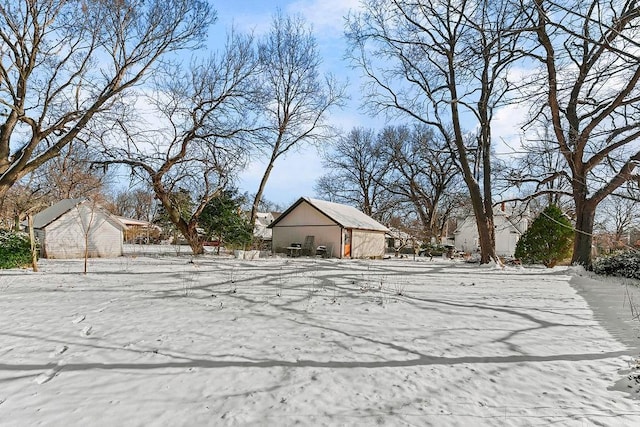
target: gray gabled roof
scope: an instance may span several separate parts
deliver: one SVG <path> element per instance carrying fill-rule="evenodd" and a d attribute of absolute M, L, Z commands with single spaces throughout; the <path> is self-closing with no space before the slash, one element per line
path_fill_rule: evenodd
<path fill-rule="evenodd" d="M 372 218 L 355 208 L 350 206 L 306 197 L 302 197 L 273 222 L 269 226 L 270 228 L 275 225 L 290 212 L 302 202 L 306 202 L 337 224 L 344 228 L 388 232 L 388 228 L 376 221 Z"/>
<path fill-rule="evenodd" d="M 66 213 L 88 200 L 85 198 L 78 198 L 76 199 L 64 199 L 36 214 L 33 219 L 33 225 L 34 229 L 42 229 L 56 220 Z M 97 208 L 104 212 L 111 221 L 123 229 L 127 229 L 126 225 L 124 224 L 115 217 L 102 209 L 98 206 Z"/>
<path fill-rule="evenodd" d="M 62 200 L 38 213 L 39 214 L 34 215 L 33 222 L 33 227 L 37 229 L 43 228 L 45 227 L 84 201 L 86 198 L 79 198 L 77 199 L 68 199 Z"/>

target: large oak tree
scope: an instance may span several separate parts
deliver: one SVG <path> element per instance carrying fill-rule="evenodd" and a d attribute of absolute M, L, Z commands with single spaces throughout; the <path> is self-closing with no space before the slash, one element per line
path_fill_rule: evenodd
<path fill-rule="evenodd" d="M 170 66 L 156 79 L 154 91 L 146 98 L 147 114 L 154 124 L 127 121 L 115 129 L 107 129 L 97 137 L 105 143 L 105 164 L 129 165 L 131 172 L 149 184 L 168 219 L 185 238 L 196 255 L 204 253 L 202 239 L 198 232 L 198 220 L 208 202 L 219 194 L 232 183 L 245 162 L 249 144 L 246 137 L 254 131 L 256 90 L 255 76 L 259 66 L 253 47 L 253 38 L 231 32 L 224 49 L 203 60 L 194 60 L 189 67 Z M 193 201 L 187 210 L 179 201 L 185 199 L 176 194 L 188 195 Z M 115 148 L 116 140 L 121 141 Z"/>
<path fill-rule="evenodd" d="M 591 267 L 592 237 L 596 209 L 601 202 L 630 180 L 638 180 L 637 168 L 640 161 L 640 31 L 640 4 L 634 0 L 590 1 L 574 0 L 536 0 L 532 2 L 523 2 L 523 15 L 529 13 L 534 38 L 531 43 L 538 47 L 532 56 L 540 63 L 540 74 L 534 76 L 529 95 L 539 107 L 534 117 L 534 125 L 551 123 L 553 149 L 560 154 L 564 162 L 562 169 L 569 179 L 575 210 L 575 239 L 572 262 Z M 549 176 L 557 175 L 557 171 L 550 171 Z"/>

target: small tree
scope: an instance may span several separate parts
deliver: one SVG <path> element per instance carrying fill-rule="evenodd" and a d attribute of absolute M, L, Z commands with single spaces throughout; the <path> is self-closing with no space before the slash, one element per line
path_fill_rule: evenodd
<path fill-rule="evenodd" d="M 574 234 L 572 225 L 568 219 L 556 205 L 550 205 L 536 218 L 530 227 L 524 234 L 516 245 L 515 256 L 527 264 L 540 263 L 549 268 L 553 267 L 560 261 L 570 256 L 573 243 Z"/>

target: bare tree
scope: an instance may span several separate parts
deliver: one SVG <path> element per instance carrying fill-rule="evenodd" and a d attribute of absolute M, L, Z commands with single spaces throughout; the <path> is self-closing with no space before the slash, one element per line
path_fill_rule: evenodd
<path fill-rule="evenodd" d="M 388 161 L 384 158 L 378 138 L 373 129 L 354 128 L 346 135 L 338 139 L 324 155 L 323 166 L 331 171 L 318 179 L 315 188 L 317 194 L 332 201 L 346 204 L 356 207 L 366 214 L 384 222 L 388 221 L 395 203 L 390 193 L 385 190 L 384 184 L 384 177 L 390 170 Z"/>
<path fill-rule="evenodd" d="M 628 180 L 637 178 L 636 168 L 640 160 L 640 150 L 637 142 L 640 135 L 640 69 L 639 42 L 640 6 L 635 0 L 591 1 L 565 0 L 534 0 L 534 8 L 527 2 L 522 11 L 530 14 L 535 40 L 539 47 L 532 57 L 539 61 L 541 74 L 534 77 L 530 93 L 540 107 L 534 117 L 543 123 L 552 122 L 554 150 L 562 155 L 571 184 L 571 193 L 575 205 L 576 233 L 572 262 L 591 268 L 592 235 L 597 205 Z M 538 84 L 543 76 L 543 85 Z"/>
<path fill-rule="evenodd" d="M 405 126 L 398 127 L 386 127 L 381 133 L 380 138 L 384 153 L 384 163 L 389 165 L 391 171 L 385 178 L 385 187 L 401 203 L 410 204 L 421 226 L 421 237 L 430 240 L 431 237 L 440 237 L 447 219 L 446 213 L 450 213 L 453 206 L 446 206 L 456 200 L 453 196 L 456 192 L 452 185 L 459 176 L 457 167 L 446 144 L 437 140 L 431 130 L 423 126 L 416 126 L 412 128 Z"/>
<path fill-rule="evenodd" d="M 320 73 L 320 58 L 315 39 L 301 17 L 289 17 L 278 13 L 273 19 L 271 30 L 259 45 L 259 54 L 262 65 L 262 86 L 264 93 L 264 113 L 265 129 L 261 147 L 268 159 L 267 165 L 254 199 L 251 212 L 251 222 L 254 224 L 260 201 L 276 161 L 294 148 L 298 148 L 304 143 L 315 143 L 325 140 L 331 136 L 331 129 L 325 121 L 330 110 L 340 105 L 344 96 L 344 88 L 330 75 L 322 77 Z"/>
<path fill-rule="evenodd" d="M 63 148 L 76 139 L 86 140 L 84 132 L 93 121 L 111 119 L 126 106 L 122 99 L 140 83 L 162 57 L 175 51 L 197 47 L 205 37 L 207 29 L 216 16 L 205 0 L 68 1 L 64 0 L 1 0 L 0 5 L 0 160 L 0 198 L 4 197 L 13 184 L 59 154 Z"/>
<path fill-rule="evenodd" d="M 87 199 L 84 203 L 80 203 L 75 206 L 78 221 L 82 229 L 84 249 L 83 254 L 83 274 L 88 274 L 88 260 L 90 253 L 90 238 L 95 229 L 100 226 L 97 213 L 98 206 L 94 200 Z"/>
<path fill-rule="evenodd" d="M 103 199 L 102 195 L 111 178 L 109 171 L 94 167 L 94 161 L 98 159 L 98 153 L 90 150 L 88 146 L 78 141 L 73 141 L 62 149 L 59 156 L 49 161 L 34 173 L 42 188 L 48 195 L 52 202 L 56 202 L 62 199 L 89 197 L 93 200 Z"/>
<path fill-rule="evenodd" d="M 626 245 L 631 246 L 633 243 L 630 238 L 630 233 L 633 228 L 640 227 L 640 194 L 640 184 L 629 182 L 614 193 L 600 204 L 594 227 L 604 231 L 613 233 L 614 240 L 622 245 Z"/>
<path fill-rule="evenodd" d="M 157 204 L 155 199 L 155 195 L 152 189 L 148 188 L 134 188 L 121 190 L 115 196 L 110 211 L 114 214 L 121 216 L 149 222 L 153 220 L 157 209 Z"/>
<path fill-rule="evenodd" d="M 545 126 L 527 133 L 526 140 L 523 136 L 521 151 L 523 156 L 510 156 L 512 161 L 503 170 L 498 184 L 503 192 L 510 195 L 504 201 L 521 201 L 529 204 L 540 205 L 540 212 L 546 207 L 552 205 L 558 206 L 566 213 L 573 212 L 573 207 L 571 197 L 571 190 L 570 177 L 566 168 L 566 164 L 562 156 L 554 147 L 551 126 Z"/>
<path fill-rule="evenodd" d="M 255 97 L 255 75 L 258 64 L 253 49 L 252 37 L 231 33 L 223 52 L 211 56 L 208 60 L 195 62 L 184 72 L 180 66 L 172 66 L 167 69 L 163 78 L 156 81 L 156 91 L 147 99 L 152 109 L 149 113 L 155 122 L 153 129 L 147 124 L 138 125 L 144 130 L 138 130 L 130 123 L 121 123 L 122 145 L 116 149 L 112 145 L 118 135 L 108 130 L 99 137 L 109 144 L 104 156 L 111 157 L 101 163 L 128 165 L 134 174 L 147 181 L 172 222 L 185 238 L 196 255 L 204 253 L 202 241 L 197 231 L 197 220 L 207 203 L 228 185 L 245 162 L 246 142 L 244 138 L 253 130 L 253 112 Z M 195 198 L 193 209 L 186 213 L 173 196 L 179 192 L 187 192 Z"/>
<path fill-rule="evenodd" d="M 61 154 L 25 177 L 11 187 L 0 203 L 0 212 L 4 210 L 6 216 L 10 212 L 6 219 L 14 219 L 16 227 L 29 213 L 33 213 L 62 199 L 88 197 L 100 201 L 104 200 L 102 193 L 109 181 L 109 174 L 102 170 L 92 168 L 92 163 L 96 158 L 86 145 L 78 141 L 74 141 L 61 149 Z"/>
<path fill-rule="evenodd" d="M 0 228 L 12 228 L 19 230 L 22 221 L 28 213 L 36 212 L 49 205 L 50 199 L 45 191 L 29 176 L 19 183 L 11 187 L 5 197 L 0 199 Z"/>
<path fill-rule="evenodd" d="M 481 249 L 481 263 L 496 259 L 493 217 L 491 154 L 493 111 L 506 103 L 511 84 L 507 76 L 511 65 L 519 58 L 518 39 L 519 16 L 509 2 L 441 0 L 390 0 L 364 0 L 362 13 L 349 17 L 347 36 L 353 48 L 350 55 L 356 65 L 360 67 L 368 78 L 366 105 L 375 113 L 383 112 L 408 116 L 433 128 L 452 150 L 468 188 L 477 224 Z M 465 123 L 478 128 L 473 148 L 468 146 L 469 133 L 465 131 Z M 475 154 L 480 167 L 475 170 L 470 160 Z"/>

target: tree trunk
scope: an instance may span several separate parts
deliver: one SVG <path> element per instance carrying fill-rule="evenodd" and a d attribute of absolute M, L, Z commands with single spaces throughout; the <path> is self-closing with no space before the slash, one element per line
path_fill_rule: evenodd
<path fill-rule="evenodd" d="M 498 260 L 495 250 L 495 237 L 492 217 L 488 217 L 483 209 L 480 213 L 476 211 L 476 222 L 478 230 L 481 260 L 480 260 L 481 264 L 486 264 L 493 260 L 497 262 Z"/>
<path fill-rule="evenodd" d="M 9 190 L 15 182 L 15 181 L 7 179 L 3 179 L 0 183 L 0 200 L 5 200 Z"/>
<path fill-rule="evenodd" d="M 204 254 L 204 248 L 203 243 L 198 234 L 196 226 L 196 223 L 192 221 L 188 223 L 181 218 L 177 225 L 177 227 L 184 237 L 189 245 L 192 251 L 193 255 L 200 255 Z"/>
<path fill-rule="evenodd" d="M 204 254 L 204 247 L 202 242 L 197 234 L 197 231 L 194 230 L 193 236 L 191 233 L 189 236 L 185 235 L 185 237 L 191 248 L 194 255 L 200 255 Z"/>
<path fill-rule="evenodd" d="M 467 184 L 472 203 L 472 205 L 478 231 L 479 242 L 480 248 L 481 264 L 486 264 L 493 260 L 497 262 L 498 258 L 495 251 L 495 236 L 493 216 L 491 210 L 487 213 L 482 195 L 479 187 L 472 177 L 465 174 L 465 180 Z"/>
<path fill-rule="evenodd" d="M 592 270 L 592 259 L 591 255 L 592 245 L 592 237 L 595 214 L 595 205 L 587 202 L 576 203 L 576 232 L 574 240 L 574 246 L 572 260 L 572 264 L 582 265 L 588 270 Z"/>
<path fill-rule="evenodd" d="M 33 272 L 38 272 L 37 257 L 37 245 L 36 245 L 34 229 L 33 224 L 33 215 L 29 213 L 28 218 L 28 228 L 30 243 L 32 266 Z"/>
<path fill-rule="evenodd" d="M 268 165 L 262 178 L 258 189 L 253 202 L 252 207 L 250 220 L 250 224 L 255 227 L 255 223 L 257 216 L 258 210 L 268 179 L 273 168 L 274 167 L 275 157 L 272 157 Z"/>

